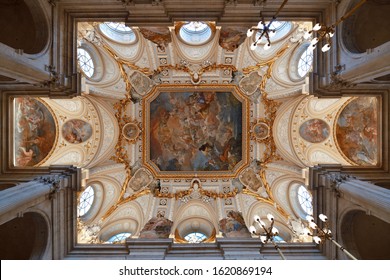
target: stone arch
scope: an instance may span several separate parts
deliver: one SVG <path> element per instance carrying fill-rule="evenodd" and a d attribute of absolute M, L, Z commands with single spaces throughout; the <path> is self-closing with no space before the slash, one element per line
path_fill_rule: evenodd
<path fill-rule="evenodd" d="M 12 30 L 12 32 L 0 32 L 0 42 L 15 49 L 21 49 L 28 54 L 37 54 L 43 52 L 48 44 L 49 33 L 48 22 L 44 12 L 39 2 L 41 1 L 8 0 L 2 2 L 0 5 L 0 24 L 4 30 Z"/>
<path fill-rule="evenodd" d="M 183 238 L 188 234 L 192 232 L 200 232 L 204 234 L 208 237 L 210 237 L 213 231 L 218 229 L 218 219 L 216 214 L 211 207 L 206 205 L 200 201 L 192 201 L 187 204 L 180 207 L 176 210 L 176 214 L 174 218 L 174 224 L 172 228 L 172 232 L 178 231 L 179 235 Z"/>
<path fill-rule="evenodd" d="M 303 96 L 302 98 L 298 98 L 289 102 L 284 103 L 279 109 L 276 116 L 273 126 L 273 135 L 276 147 L 281 156 L 285 159 L 294 163 L 301 168 L 305 166 L 296 154 L 294 148 L 292 139 L 291 132 L 288 128 L 292 125 L 290 123 L 293 117 L 297 107 L 302 101 L 305 97 Z M 283 139 L 283 141 L 280 140 Z"/>
<path fill-rule="evenodd" d="M 350 209 L 340 218 L 341 224 L 340 229 L 342 242 L 345 248 L 357 258 L 360 259 L 390 259 L 390 253 L 388 249 L 390 247 L 390 241 L 388 238 L 388 234 L 390 231 L 390 224 L 374 216 L 366 214 L 364 211 L 355 209 Z"/>
<path fill-rule="evenodd" d="M 199 45 L 191 45 L 185 42 L 181 39 L 179 35 L 175 34 L 175 29 L 171 27 L 172 43 L 177 51 L 178 57 L 184 59 L 190 63 L 196 64 L 209 59 L 218 51 L 219 41 L 219 34 L 220 30 L 216 29 L 212 34 L 209 40 Z"/>
<path fill-rule="evenodd" d="M 292 175 L 286 175 L 276 179 L 272 184 L 271 189 L 274 196 L 275 201 L 287 212 L 294 217 L 305 219 L 307 215 L 303 210 L 299 203 L 298 198 L 298 188 L 300 185 L 304 185 L 304 180 L 297 176 L 293 177 Z"/>
<path fill-rule="evenodd" d="M 350 53 L 365 53 L 367 49 L 375 48 L 389 41 L 390 41 L 390 34 L 387 28 L 390 24 L 390 18 L 387 16 L 390 12 L 390 5 L 388 1 L 372 0 L 365 3 L 351 16 L 344 21 L 342 25 L 342 42 Z M 356 0 L 352 0 L 343 12 L 344 14 L 352 9 L 360 1 Z"/>
<path fill-rule="evenodd" d="M 43 259 L 48 244 L 49 232 L 49 226 L 45 217 L 41 214 L 37 212 L 27 212 L 21 217 L 15 218 L 1 225 L 0 226 L 0 247 L 2 248 L 0 251 L 0 258 L 4 260 L 5 259 L 24 260 L 31 259 Z"/>
<path fill-rule="evenodd" d="M 122 219 L 116 220 L 104 226 L 101 230 L 99 235 L 99 239 L 103 241 L 107 241 L 108 240 L 113 236 L 120 233 L 127 232 L 131 233 L 131 236 L 135 235 L 140 231 L 139 226 L 140 228 L 140 225 L 137 220 L 130 218 L 125 218 L 127 219 Z"/>
<path fill-rule="evenodd" d="M 116 234 L 124 232 L 130 232 L 132 236 L 138 236 L 145 222 L 145 218 L 143 213 L 142 206 L 137 202 L 133 202 L 126 205 L 122 205 L 118 207 L 110 217 L 103 222 L 101 231 L 99 237 L 101 240 L 106 241 L 111 237 Z"/>
<path fill-rule="evenodd" d="M 120 195 L 121 189 L 121 183 L 117 180 L 107 175 L 99 175 L 87 181 L 87 185 L 93 184 L 97 192 L 96 194 L 101 196 L 95 198 L 96 201 L 93 203 L 97 203 L 91 208 L 91 218 L 87 212 L 87 217 L 86 221 L 90 222 L 96 222 L 109 210 L 111 206 L 115 204 Z"/>

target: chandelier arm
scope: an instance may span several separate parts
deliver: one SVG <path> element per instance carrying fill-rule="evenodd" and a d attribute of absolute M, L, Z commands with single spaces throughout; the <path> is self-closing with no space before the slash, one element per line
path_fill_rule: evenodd
<path fill-rule="evenodd" d="M 275 221 L 274 218 L 271 222 L 270 227 L 271 232 Z"/>
<path fill-rule="evenodd" d="M 280 12 L 286 4 L 288 1 L 289 0 L 284 0 L 283 2 L 276 13 L 273 18 L 273 20 L 276 19 L 276 18 Z M 367 0 L 363 0 L 365 1 Z"/>
<path fill-rule="evenodd" d="M 273 238 L 270 239 L 270 240 L 274 246 L 276 250 L 277 250 L 279 254 L 282 259 L 282 260 L 286 260 L 285 256 L 284 255 L 278 245 L 274 242 Z"/>
<path fill-rule="evenodd" d="M 366 2 L 368 1 L 366 0 L 361 0 L 359 3 L 348 12 L 345 14 L 337 21 L 336 22 L 336 23 L 332 25 L 335 26 L 336 26 L 353 14 L 358 8 Z"/>
<path fill-rule="evenodd" d="M 266 228 L 263 224 L 260 223 L 261 226 L 266 233 L 268 233 L 267 229 Z"/>
<path fill-rule="evenodd" d="M 333 239 L 332 237 L 328 236 L 327 235 L 327 239 L 331 241 L 333 243 L 342 251 L 348 256 L 352 259 L 355 260 L 357 260 L 357 258 L 355 257 L 350 253 L 342 246 Z"/>
<path fill-rule="evenodd" d="M 269 40 L 267 34 L 268 34 L 267 31 L 266 26 L 263 26 L 266 28 L 262 29 L 260 27 L 260 29 L 256 29 L 260 31 L 261 30 L 262 30 L 261 34 L 260 35 L 256 41 L 255 42 L 257 45 L 259 41 L 260 43 L 261 38 L 265 35 L 266 39 L 267 37 L 267 43 Z"/>

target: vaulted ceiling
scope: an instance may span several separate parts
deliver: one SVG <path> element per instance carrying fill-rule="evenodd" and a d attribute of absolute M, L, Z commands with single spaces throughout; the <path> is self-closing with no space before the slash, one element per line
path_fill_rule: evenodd
<path fill-rule="evenodd" d="M 58 164 L 71 164 L 83 168 L 83 190 L 79 194 L 78 242 L 83 243 L 106 243 L 113 235 L 126 232 L 138 237 L 152 218 L 163 217 L 173 222 L 169 231 L 179 243 L 190 232 L 201 232 L 209 239 L 229 231 L 218 223 L 235 211 L 241 212 L 243 228 L 252 226 L 254 214 L 264 218 L 269 212 L 275 216 L 282 238 L 286 241 L 300 242 L 310 240 L 301 235 L 306 225 L 302 221 L 311 210 L 311 197 L 307 190 L 307 168 L 320 163 L 335 163 L 350 166 L 377 166 L 380 162 L 379 96 L 317 99 L 309 94 L 311 70 L 319 64 L 309 47 L 310 39 L 304 39 L 304 33 L 312 28 L 312 20 L 305 20 L 305 14 L 322 16 L 330 1 L 290 1 L 280 15 L 285 21 L 274 21 L 275 36 L 271 40 L 271 49 L 264 48 L 268 43 L 264 38 L 253 51 L 252 45 L 258 33 L 247 36 L 247 29 L 258 24 L 260 8 L 268 19 L 283 1 L 196 1 L 191 3 L 176 1 L 123 1 L 122 10 L 129 15 L 124 21 L 106 20 L 103 14 L 101 21 L 80 21 L 77 25 L 77 47 L 78 69 L 83 75 L 81 96 L 70 99 L 29 98 L 14 100 L 15 130 L 14 165 L 19 166 L 46 166 Z M 290 19 L 288 15 L 305 7 L 299 20 Z M 103 6 L 93 6 L 94 12 L 105 13 Z M 248 234 L 237 230 L 237 236 Z M 87 11 L 90 5 L 86 2 L 83 7 Z M 75 8 L 65 1 L 70 10 Z"/>

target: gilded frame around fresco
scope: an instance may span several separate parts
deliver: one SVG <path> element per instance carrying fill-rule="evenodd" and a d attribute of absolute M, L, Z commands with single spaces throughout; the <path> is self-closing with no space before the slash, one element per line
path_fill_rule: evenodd
<path fill-rule="evenodd" d="M 142 156 L 143 165 L 157 178 L 192 178 L 196 177 L 203 178 L 235 178 L 242 170 L 248 166 L 249 162 L 249 143 L 250 139 L 249 130 L 249 114 L 250 102 L 245 95 L 241 92 L 237 86 L 233 85 L 199 85 L 195 86 L 187 85 L 158 85 L 143 100 L 142 104 L 143 118 L 143 126 L 144 126 L 142 138 L 143 143 Z M 220 171 L 216 170 L 212 171 L 161 171 L 150 159 L 150 103 L 157 98 L 161 92 L 167 92 L 177 93 L 184 92 L 200 92 L 198 91 L 231 92 L 242 104 L 242 158 L 240 162 L 236 164 L 232 170 L 226 171 Z"/>

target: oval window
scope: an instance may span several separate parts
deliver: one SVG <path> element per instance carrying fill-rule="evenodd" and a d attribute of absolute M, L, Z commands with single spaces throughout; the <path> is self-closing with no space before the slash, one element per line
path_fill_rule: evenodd
<path fill-rule="evenodd" d="M 197 21 L 193 21 L 185 24 L 181 27 L 179 33 L 182 40 L 189 44 L 194 45 L 199 45 L 204 43 L 208 41 L 211 37 L 212 33 L 211 29 L 207 23 Z"/>
<path fill-rule="evenodd" d="M 121 43 L 132 43 L 136 41 L 136 36 L 132 29 L 124 24 L 125 23 L 117 22 L 107 22 L 100 24 L 99 27 L 102 33 L 108 38 L 114 41 Z"/>

